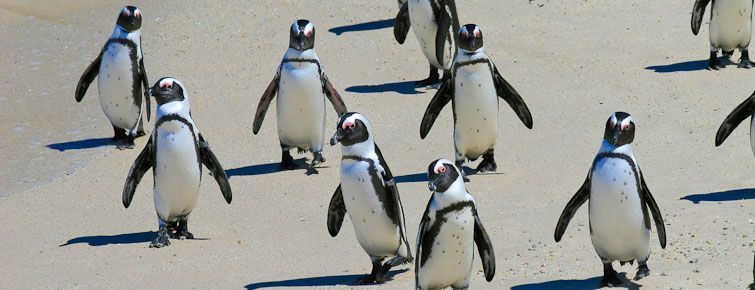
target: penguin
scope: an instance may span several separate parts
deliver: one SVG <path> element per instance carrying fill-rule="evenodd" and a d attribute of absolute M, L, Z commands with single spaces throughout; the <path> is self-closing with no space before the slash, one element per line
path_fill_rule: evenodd
<path fill-rule="evenodd" d="M 345 104 L 325 73 L 323 67 L 314 50 L 315 26 L 308 20 L 301 19 L 294 21 L 290 28 L 290 34 L 289 47 L 284 56 L 275 76 L 264 92 L 259 102 L 255 115 L 253 127 L 253 132 L 255 136 L 259 131 L 269 106 L 276 94 L 278 95 L 276 103 L 277 111 L 278 133 L 282 153 L 281 170 L 291 170 L 297 168 L 289 150 L 295 148 L 301 153 L 307 151 L 312 151 L 313 159 L 309 167 L 308 174 L 314 174 L 318 173 L 314 166 L 326 161 L 322 155 L 326 114 L 325 109 L 325 96 L 331 102 L 339 116 L 347 112 Z"/>
<path fill-rule="evenodd" d="M 146 171 L 152 168 L 154 180 L 153 197 L 159 225 L 157 237 L 149 246 L 157 248 L 170 245 L 169 238 L 193 239 L 193 234 L 189 232 L 187 226 L 188 218 L 196 204 L 202 177 L 202 165 L 207 167 L 218 184 L 225 201 L 230 204 L 232 199 L 232 191 L 226 173 L 205 139 L 192 119 L 187 90 L 179 80 L 167 76 L 157 81 L 148 93 L 157 100 L 157 121 L 148 142 L 134 162 L 128 174 L 123 190 L 122 201 L 125 208 L 129 207 L 137 187 Z"/>
<path fill-rule="evenodd" d="M 752 16 L 753 0 L 712 0 L 710 24 L 709 28 L 710 54 L 708 65 L 709 69 L 716 70 L 725 67 L 717 58 L 718 49 L 722 50 L 723 56 L 730 57 L 733 53 L 734 49 L 738 48 L 741 52 L 741 57 L 738 67 L 743 68 L 751 68 L 752 64 L 749 58 L 748 49 L 751 38 Z M 698 35 L 706 7 L 711 0 L 695 0 L 691 18 L 691 28 L 694 35 Z"/>
<path fill-rule="evenodd" d="M 748 117 L 751 117 L 750 137 L 751 149 L 755 156 L 755 91 L 752 95 L 739 105 L 727 116 L 719 128 L 716 135 L 715 144 L 717 147 L 721 145 L 737 126 Z"/>
<path fill-rule="evenodd" d="M 560 241 L 571 219 L 582 204 L 589 200 L 589 223 L 591 240 L 595 250 L 603 264 L 604 275 L 601 281 L 601 286 L 616 286 L 622 284 L 611 264 L 618 260 L 622 266 L 626 263 L 632 264 L 636 260 L 639 266 L 634 280 L 639 280 L 649 275 L 650 271 L 647 264 L 650 252 L 650 240 L 651 228 L 649 210 L 652 214 L 661 247 L 666 248 L 666 232 L 661 212 L 646 183 L 631 147 L 635 132 L 635 125 L 631 116 L 624 112 L 614 112 L 607 121 L 603 141 L 583 184 L 567 204 L 559 218 L 554 236 L 556 242 Z"/>
<path fill-rule="evenodd" d="M 109 119 L 112 125 L 114 133 L 113 141 L 117 143 L 118 149 L 129 149 L 134 147 L 134 138 L 146 135 L 143 128 L 142 103 L 146 105 L 147 120 L 149 121 L 151 116 L 151 109 L 150 100 L 146 92 L 149 87 L 146 72 L 144 66 L 141 44 L 141 31 L 142 15 L 140 10 L 133 6 L 126 6 L 120 12 L 114 29 L 110 37 L 95 60 L 86 68 L 78 83 L 75 98 L 77 102 L 81 101 L 94 78 L 98 76 L 98 83 L 99 99 L 102 110 Z"/>
<path fill-rule="evenodd" d="M 477 172 L 492 172 L 498 170 L 494 157 L 494 150 L 498 128 L 498 96 L 507 102 L 527 128 L 532 129 L 533 123 L 531 113 L 520 95 L 501 75 L 494 64 L 487 55 L 483 46 L 483 36 L 479 27 L 474 24 L 466 24 L 459 31 L 459 52 L 454 59 L 449 76 L 444 78 L 440 87 L 426 109 L 420 128 L 420 135 L 423 140 L 426 136 L 445 105 L 452 101 L 454 124 L 455 165 L 461 169 L 465 160 L 473 161 L 482 156 L 483 159 L 477 168 Z M 465 181 L 469 180 L 464 176 Z"/>
<path fill-rule="evenodd" d="M 495 273 L 495 257 L 492 243 L 478 215 L 474 197 L 466 190 L 460 169 L 449 160 L 439 159 L 431 163 L 428 168 L 428 187 L 433 194 L 428 203 L 420 223 L 417 238 L 417 249 L 415 267 L 416 289 L 440 289 L 448 287 L 455 289 L 468 289 L 474 256 L 474 245 L 476 244 L 480 255 L 486 280 L 490 282 L 493 278 Z"/>
<path fill-rule="evenodd" d="M 457 50 L 455 34 L 459 29 L 459 21 L 456 6 L 454 0 L 408 0 L 403 3 L 395 19 L 394 26 L 394 37 L 399 44 L 403 44 L 410 28 L 413 29 L 424 54 L 429 62 L 429 74 L 428 78 L 417 82 L 418 85 L 427 86 L 437 84 L 440 80 L 438 70 L 443 70 L 445 74 L 450 67 L 452 59 Z"/>
<path fill-rule="evenodd" d="M 358 284 L 382 283 L 390 279 L 387 275 L 391 267 L 411 263 L 413 259 L 407 237 L 404 214 L 396 182 L 380 150 L 373 140 L 371 124 L 364 115 L 354 112 L 343 114 L 339 119 L 336 132 L 330 142 L 331 146 L 341 142 L 342 157 L 340 171 L 340 184 L 336 189 L 328 206 L 327 227 L 331 237 L 337 236 L 347 211 L 352 222 L 358 242 L 369 256 L 372 262 L 372 269 L 370 274 L 357 280 Z M 383 264 L 385 258 L 391 259 Z"/>

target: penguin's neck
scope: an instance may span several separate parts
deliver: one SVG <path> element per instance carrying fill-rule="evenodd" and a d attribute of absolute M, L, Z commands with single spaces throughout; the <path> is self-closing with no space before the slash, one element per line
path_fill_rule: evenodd
<path fill-rule="evenodd" d="M 456 203 L 470 200 L 470 195 L 468 194 L 464 185 L 463 179 L 459 176 L 445 192 L 434 192 L 433 195 L 434 202 L 436 203 L 438 209 L 441 209 Z"/>
<path fill-rule="evenodd" d="M 185 99 L 181 101 L 174 101 L 159 105 L 157 109 L 157 113 L 158 119 L 163 116 L 168 115 L 175 114 L 180 115 L 184 117 L 189 117 L 190 107 L 188 100 L 189 99 Z"/>
<path fill-rule="evenodd" d="M 129 39 L 133 41 L 138 45 L 138 41 L 140 40 L 140 29 L 135 30 L 130 32 L 124 29 L 119 25 L 116 25 L 111 35 L 110 39 Z"/>
<path fill-rule="evenodd" d="M 629 156 L 633 156 L 633 152 L 631 146 L 631 144 L 627 144 L 620 146 L 616 146 L 610 143 L 605 140 L 604 139 L 599 150 L 599 153 L 620 153 L 625 154 Z"/>
<path fill-rule="evenodd" d="M 460 48 L 459 47 L 459 52 L 456 57 L 457 58 L 457 62 L 464 62 L 479 59 L 485 57 L 486 57 L 485 51 L 484 47 L 482 47 L 476 50 L 472 51 L 471 51 Z"/>
<path fill-rule="evenodd" d="M 289 47 L 284 55 L 284 59 L 299 59 L 316 60 L 318 59 L 314 49 L 309 49 L 302 51 L 297 50 Z"/>
<path fill-rule="evenodd" d="M 377 160 L 377 155 L 375 152 L 375 146 L 373 141 L 370 136 L 368 139 L 362 142 L 350 145 L 351 146 L 341 146 L 342 156 L 357 156 L 365 158 L 369 158 Z"/>

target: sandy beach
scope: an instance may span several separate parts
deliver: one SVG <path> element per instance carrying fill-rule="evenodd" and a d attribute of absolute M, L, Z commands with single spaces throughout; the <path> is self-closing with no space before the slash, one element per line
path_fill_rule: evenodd
<path fill-rule="evenodd" d="M 357 242 L 348 217 L 338 237 L 331 238 L 325 225 L 328 203 L 339 182 L 340 147 L 326 146 L 319 175 L 306 176 L 305 170 L 278 172 L 280 153 L 273 105 L 258 136 L 251 133 L 254 111 L 288 44 L 289 25 L 298 17 L 314 21 L 317 33 L 315 49 L 350 111 L 365 113 L 374 127 L 374 137 L 398 181 L 411 242 L 429 197 L 426 173 L 428 163 L 439 158 L 453 159 L 452 114 L 446 107 L 426 139 L 419 139 L 419 123 L 435 90 L 412 85 L 427 75 L 427 63 L 411 30 L 404 46 L 393 39 L 392 20 L 397 11 L 395 1 L 115 1 L 78 0 L 61 2 L 0 0 L 0 121 L 0 289 L 233 288 L 251 289 L 296 287 L 355 288 L 356 279 L 370 271 L 369 259 Z M 721 71 L 706 71 L 709 50 L 707 13 L 699 36 L 692 35 L 689 24 L 693 1 L 642 2 L 560 1 L 541 0 L 495 1 L 470 0 L 459 6 L 460 23 L 476 23 L 483 28 L 486 51 L 506 79 L 521 93 L 534 118 L 534 129 L 527 130 L 503 101 L 499 108 L 499 135 L 496 147 L 497 173 L 471 176 L 466 188 L 475 196 L 479 212 L 495 248 L 497 269 L 493 282 L 486 282 L 476 256 L 471 289 L 588 289 L 597 287 L 604 272 L 590 242 L 586 204 L 576 215 L 560 244 L 553 241 L 553 231 L 562 209 L 583 182 L 601 142 L 606 119 L 614 111 L 630 112 L 637 126 L 633 147 L 644 176 L 664 216 L 669 245 L 661 250 L 653 228 L 649 277 L 623 285 L 631 289 L 746 289 L 753 281 L 753 257 L 755 250 L 755 166 L 747 124 L 743 124 L 718 148 L 713 145 L 716 131 L 727 114 L 754 91 L 753 72 L 731 64 Z M 211 177 L 205 176 L 189 228 L 198 239 L 178 241 L 163 249 L 148 248 L 158 229 L 152 197 L 152 174 L 145 175 L 128 210 L 120 202 L 127 171 L 148 139 L 137 138 L 135 150 L 119 150 L 108 143 L 113 129 L 100 108 L 95 82 L 80 104 L 73 99 L 77 81 L 110 35 L 119 9 L 126 4 L 138 5 L 143 12 L 142 43 L 149 82 L 172 75 L 187 85 L 194 119 L 228 174 L 234 193 L 232 205 L 226 204 Z M 414 265 L 395 268 L 393 281 L 363 289 L 406 289 L 414 287 Z M 326 136 L 335 132 L 336 114 L 328 103 Z M 637 266 L 614 266 L 622 277 L 633 278 Z M 293 154 L 302 165 L 311 155 Z"/>

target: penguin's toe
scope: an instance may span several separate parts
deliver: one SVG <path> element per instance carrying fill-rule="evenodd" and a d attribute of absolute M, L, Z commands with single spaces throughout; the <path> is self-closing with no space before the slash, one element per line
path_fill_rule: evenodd
<path fill-rule="evenodd" d="M 487 160 L 483 160 L 478 166 L 476 170 L 480 173 L 494 172 L 497 170 L 497 166 L 495 162 L 488 162 Z"/>
<path fill-rule="evenodd" d="M 649 276 L 650 272 L 649 268 L 646 266 L 640 266 L 634 278 L 635 281 L 637 281 L 645 277 Z"/>
<path fill-rule="evenodd" d="M 752 63 L 748 60 L 741 60 L 738 66 L 740 68 L 744 68 L 748 69 L 752 67 Z"/>
<path fill-rule="evenodd" d="M 194 237 L 192 233 L 188 231 L 180 231 L 176 233 L 176 237 L 181 240 L 190 239 L 194 239 Z"/>
<path fill-rule="evenodd" d="M 621 285 L 624 283 L 615 275 L 611 275 L 609 276 L 605 276 L 602 278 L 600 287 L 616 287 Z"/>

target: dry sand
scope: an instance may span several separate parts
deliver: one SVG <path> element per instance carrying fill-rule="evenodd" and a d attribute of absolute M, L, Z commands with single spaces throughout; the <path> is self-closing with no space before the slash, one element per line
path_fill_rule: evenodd
<path fill-rule="evenodd" d="M 338 238 L 329 237 L 325 225 L 327 204 L 338 182 L 338 147 L 325 148 L 326 163 L 317 176 L 306 176 L 304 170 L 276 172 L 279 155 L 275 118 L 269 116 L 258 136 L 251 135 L 253 111 L 287 46 L 288 27 L 295 18 L 310 18 L 317 26 L 317 50 L 333 83 L 342 93 L 349 109 L 367 114 L 375 128 L 375 136 L 393 172 L 397 175 L 412 240 L 429 194 L 423 174 L 430 160 L 453 157 L 450 109 L 446 109 L 425 141 L 418 138 L 419 122 L 433 91 L 411 86 L 411 81 L 426 77 L 426 64 L 412 33 L 403 47 L 394 42 L 389 20 L 396 14 L 396 1 L 286 1 L 138 2 L 145 16 L 142 33 L 146 68 L 151 81 L 170 75 L 181 79 L 189 89 L 194 118 L 229 174 L 235 195 L 232 205 L 225 204 L 216 185 L 207 177 L 189 227 L 199 240 L 174 242 L 170 247 L 158 250 L 147 248 L 157 226 L 151 195 L 151 173 L 145 176 L 128 211 L 121 206 L 120 195 L 127 171 L 147 139 L 139 139 L 135 150 L 119 151 L 105 143 L 112 131 L 97 102 L 96 84 L 80 104 L 73 101 L 76 81 L 110 35 L 118 9 L 126 2 L 81 0 L 64 2 L 0 0 L 0 131 L 0 288 L 260 288 L 293 286 L 350 287 L 356 278 L 369 270 L 369 260 L 356 241 L 348 218 Z M 651 276 L 628 286 L 652 289 L 743 289 L 752 282 L 755 205 L 755 164 L 745 124 L 719 148 L 712 146 L 716 129 L 727 114 L 753 91 L 752 71 L 730 66 L 718 73 L 704 70 L 708 53 L 707 24 L 696 38 L 688 29 L 692 0 L 623 2 L 522 0 L 518 1 L 466 1 L 459 9 L 462 22 L 475 22 L 483 27 L 487 51 L 506 77 L 522 94 L 534 116 L 534 130 L 527 130 L 504 103 L 500 107 L 500 135 L 496 149 L 499 173 L 472 177 L 467 189 L 476 196 L 481 217 L 495 246 L 498 270 L 492 283 L 485 283 L 476 261 L 471 288 L 502 289 L 578 289 L 596 287 L 603 271 L 589 241 L 586 209 L 579 211 L 561 243 L 553 242 L 553 228 L 564 205 L 581 184 L 603 137 L 603 124 L 611 112 L 621 110 L 633 113 L 637 128 L 634 150 L 666 221 L 669 245 L 663 251 L 652 234 Z M 414 280 L 411 266 L 380 288 L 411 288 Z M 327 133 L 333 133 L 336 113 L 329 111 Z M 632 278 L 636 268 L 624 265 L 616 269 Z"/>

